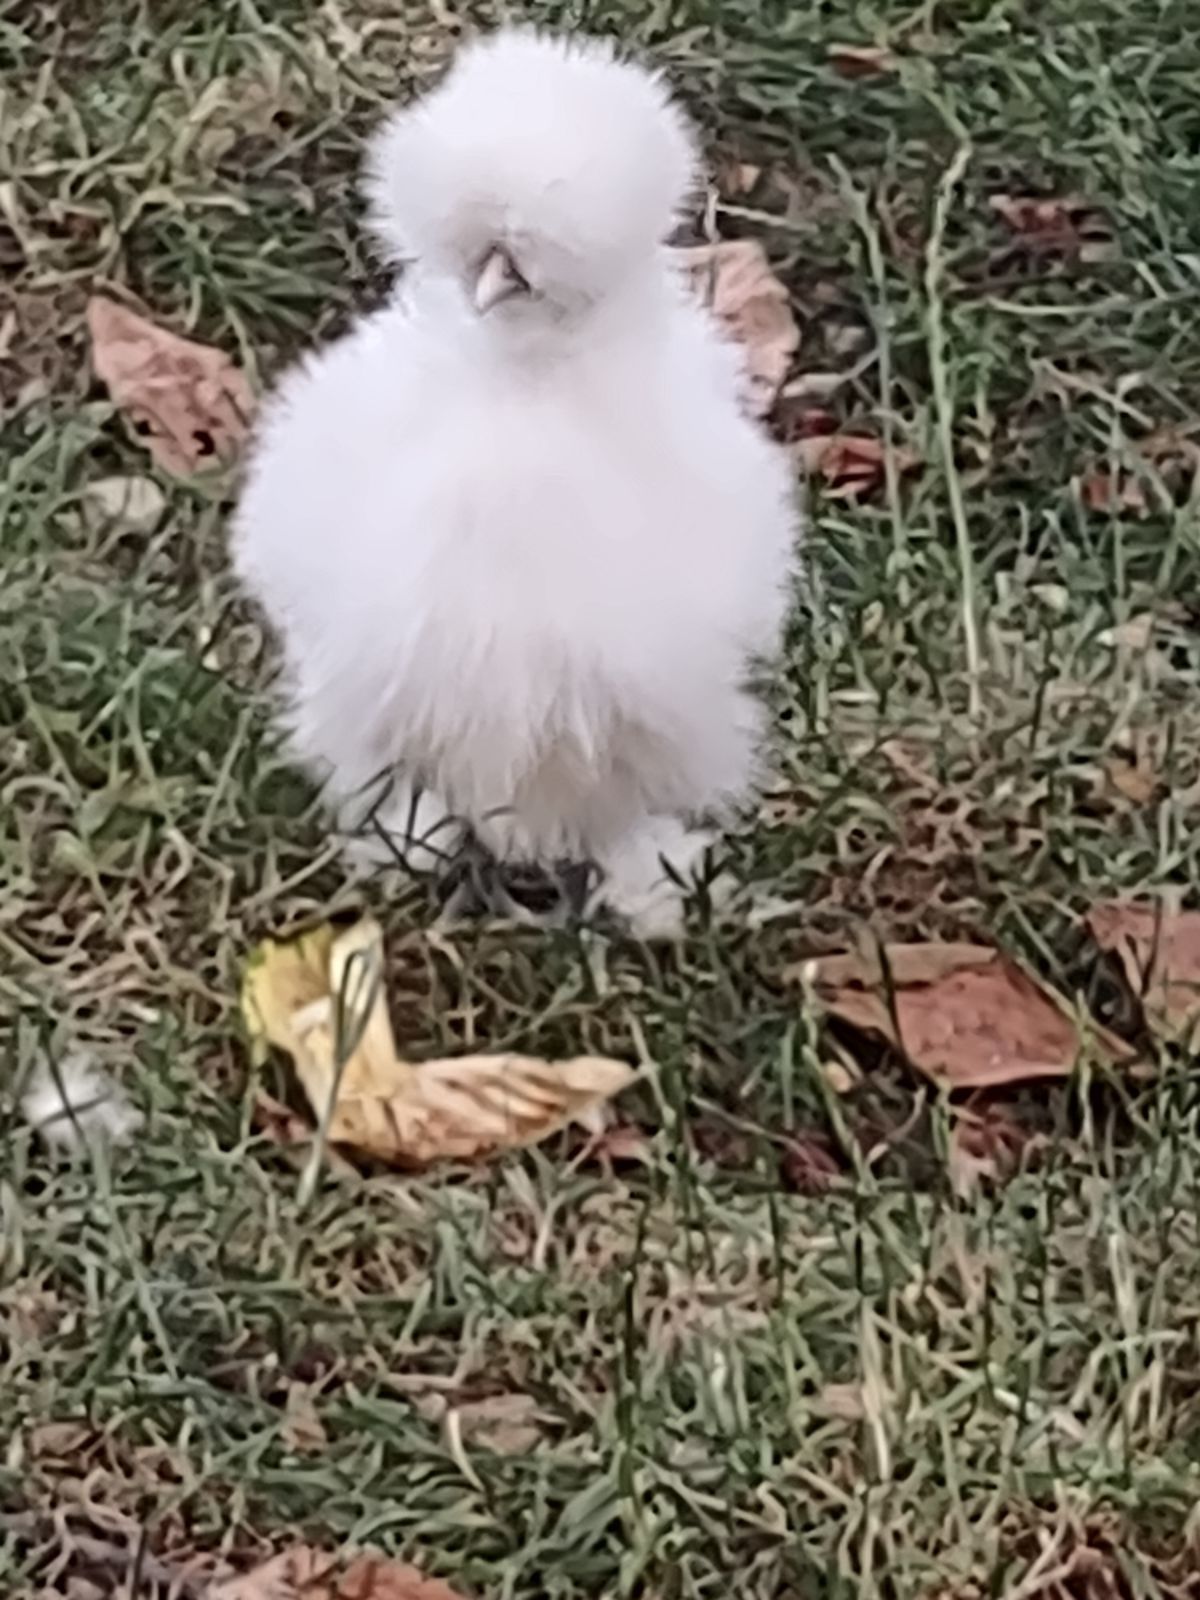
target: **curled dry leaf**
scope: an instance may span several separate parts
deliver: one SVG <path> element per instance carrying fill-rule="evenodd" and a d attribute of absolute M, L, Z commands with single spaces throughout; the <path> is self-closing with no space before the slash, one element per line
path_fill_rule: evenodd
<path fill-rule="evenodd" d="M 416 1568 L 400 1565 L 372 1555 L 362 1555 L 348 1560 L 300 1544 L 276 1555 L 244 1575 L 209 1586 L 205 1600 L 465 1600 L 460 1593 L 439 1580 L 426 1577 Z"/>
<path fill-rule="evenodd" d="M 257 1051 L 273 1043 L 292 1057 L 302 1086 L 318 1117 L 328 1116 L 327 1138 L 381 1160 L 419 1167 L 440 1160 L 469 1160 L 538 1142 L 574 1121 L 596 1130 L 602 1123 L 607 1102 L 637 1076 L 628 1064 L 607 1058 L 583 1057 L 557 1062 L 516 1055 L 478 1055 L 430 1061 L 417 1066 L 398 1058 L 386 1005 L 381 931 L 375 921 L 366 918 L 341 933 L 326 925 L 289 941 L 265 941 L 249 962 L 242 989 L 242 1010 Z"/>
<path fill-rule="evenodd" d="M 1158 1038 L 1196 1048 L 1200 1041 L 1200 912 L 1169 909 L 1162 901 L 1106 901 L 1091 908 L 1084 923 L 1099 948 L 1118 956 L 1127 985 L 1140 1003 L 1147 1026 Z"/>
<path fill-rule="evenodd" d="M 183 476 L 237 455 L 254 409 L 254 397 L 246 378 L 225 353 L 168 331 L 106 296 L 94 296 L 88 303 L 87 318 L 95 370 L 159 466 L 171 473 Z"/>
<path fill-rule="evenodd" d="M 831 499 L 858 501 L 878 490 L 886 480 L 887 448 L 882 440 L 863 435 L 812 431 L 797 438 L 792 448 L 806 473 L 820 478 L 825 496 Z M 920 466 L 920 458 L 913 450 L 895 445 L 893 452 L 897 473 L 904 476 Z"/>
<path fill-rule="evenodd" d="M 735 240 L 681 249 L 676 252 L 698 296 L 715 313 L 744 351 L 743 358 L 749 385 L 748 405 L 754 415 L 763 416 L 772 408 L 800 342 L 800 332 L 792 311 L 787 290 L 771 270 L 765 250 L 754 240 Z"/>
<path fill-rule="evenodd" d="M 1089 1042 L 1109 1062 L 1127 1061 L 1130 1053 L 1120 1040 L 1092 1022 L 1083 1033 L 1063 998 L 997 950 L 965 943 L 886 945 L 881 953 L 820 956 L 790 969 L 784 976 L 810 985 L 831 1015 L 890 1043 L 917 1069 L 941 1085 L 961 1089 L 981 1088 L 1029 1080 L 1070 1075 Z"/>

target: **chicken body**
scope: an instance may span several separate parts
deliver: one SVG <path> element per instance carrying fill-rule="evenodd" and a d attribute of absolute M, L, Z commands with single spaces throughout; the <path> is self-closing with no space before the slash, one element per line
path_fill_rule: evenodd
<path fill-rule="evenodd" d="M 460 195 L 465 214 L 408 268 L 394 302 L 287 377 L 269 411 L 239 513 L 235 550 L 239 570 L 282 638 L 292 737 L 298 756 L 326 782 L 346 822 L 376 803 L 382 773 L 391 786 L 375 817 L 415 866 L 430 864 L 467 824 L 501 855 L 544 861 L 592 859 L 608 872 L 611 901 L 652 933 L 675 916 L 665 865 L 686 873 L 704 840 L 689 824 L 726 814 L 751 788 L 763 717 L 745 684 L 752 659 L 777 647 L 796 530 L 790 470 L 781 454 L 740 412 L 738 357 L 687 294 L 660 238 L 671 218 L 648 219 L 644 246 L 606 264 L 566 226 L 541 230 L 490 172 L 486 192 Z M 547 115 L 572 119 L 571 71 L 637 72 L 598 55 L 517 34 L 506 48 L 565 80 Z M 504 39 L 490 46 L 489 75 L 504 82 Z M 484 289 L 486 272 L 512 275 Z"/>

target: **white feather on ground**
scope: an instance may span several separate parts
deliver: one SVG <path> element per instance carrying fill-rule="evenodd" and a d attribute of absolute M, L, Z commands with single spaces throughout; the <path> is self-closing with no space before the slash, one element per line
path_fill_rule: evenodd
<path fill-rule="evenodd" d="M 26 1121 L 50 1146 L 77 1152 L 91 1140 L 103 1140 L 116 1145 L 128 1143 L 142 1127 L 144 1116 L 89 1054 L 80 1050 L 64 1056 L 57 1064 L 56 1073 L 47 1061 L 37 1065 L 20 1103 Z"/>
<path fill-rule="evenodd" d="M 681 896 L 663 865 L 687 877 L 711 837 L 695 825 L 728 819 L 753 789 L 764 718 L 746 683 L 751 662 L 777 649 L 798 525 L 789 461 L 741 411 L 738 357 L 707 313 L 690 299 L 663 242 L 693 185 L 699 161 L 689 129 L 659 77 L 617 60 L 606 45 L 506 31 L 465 49 L 441 87 L 387 124 L 371 148 L 369 189 L 378 229 L 408 266 L 395 301 L 287 376 L 268 411 L 236 522 L 235 565 L 280 635 L 295 753 L 324 782 L 345 827 L 375 816 L 413 868 L 432 867 L 455 849 L 465 822 L 502 858 L 540 861 L 593 860 L 605 871 L 604 897 L 648 936 L 679 930 Z M 392 785 L 380 805 L 379 774 Z"/>

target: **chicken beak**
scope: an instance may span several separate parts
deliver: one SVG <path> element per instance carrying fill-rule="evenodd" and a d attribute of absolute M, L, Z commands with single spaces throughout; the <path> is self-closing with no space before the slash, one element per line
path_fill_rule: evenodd
<path fill-rule="evenodd" d="M 487 254 L 478 272 L 473 289 L 473 301 L 476 311 L 482 316 L 499 304 L 513 296 L 527 291 L 529 286 L 506 250 L 496 245 Z"/>

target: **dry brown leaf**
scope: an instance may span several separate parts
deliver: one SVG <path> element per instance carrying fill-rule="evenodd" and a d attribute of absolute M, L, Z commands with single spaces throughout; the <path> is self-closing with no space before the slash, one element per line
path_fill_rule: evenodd
<path fill-rule="evenodd" d="M 94 296 L 86 306 L 94 369 L 160 467 L 180 476 L 237 456 L 254 409 L 254 396 L 245 377 L 224 352 L 173 334 L 108 297 Z"/>
<path fill-rule="evenodd" d="M 285 123 L 302 110 L 302 101 L 285 74 L 285 58 L 268 47 L 255 51 L 255 75 L 241 74 L 208 79 L 197 102 L 192 106 L 182 138 L 193 138 L 195 154 L 204 166 L 220 162 L 246 141 L 275 140 L 285 136 Z"/>
<path fill-rule="evenodd" d="M 72 1422 L 47 1422 L 36 1427 L 29 1433 L 28 1442 L 30 1454 L 36 1459 L 50 1458 L 64 1460 L 75 1457 L 95 1438 L 95 1430 L 86 1423 Z"/>
<path fill-rule="evenodd" d="M 689 1131 L 693 1145 L 698 1155 L 725 1169 L 750 1170 L 755 1166 L 756 1150 L 755 1140 L 749 1132 L 723 1117 L 701 1115 L 690 1121 Z"/>
<path fill-rule="evenodd" d="M 1153 474 L 1154 505 L 1147 486 L 1132 468 L 1124 466 L 1090 469 L 1078 482 L 1079 499 L 1090 510 L 1116 515 L 1126 512 L 1139 518 L 1174 501 L 1181 504 L 1200 491 L 1200 446 L 1192 435 L 1195 430 L 1165 427 L 1156 429 L 1130 444 L 1134 454 L 1147 464 L 1147 471 Z"/>
<path fill-rule="evenodd" d="M 311 1390 L 305 1384 L 289 1384 L 281 1435 L 286 1448 L 296 1454 L 311 1454 L 323 1450 L 328 1442 L 326 1431 L 316 1410 Z"/>
<path fill-rule="evenodd" d="M 869 436 L 837 433 L 813 432 L 797 439 L 793 446 L 796 457 L 809 476 L 820 476 L 826 498 L 845 500 L 859 500 L 879 489 L 886 480 L 887 446 L 880 440 Z M 907 447 L 895 446 L 893 450 L 897 473 L 903 476 L 920 466 L 920 457 Z"/>
<path fill-rule="evenodd" d="M 982 1184 L 1002 1184 L 1014 1174 L 1026 1149 L 1031 1143 L 1032 1135 L 999 1106 L 986 1106 L 977 1112 L 962 1108 L 957 1113 L 951 1133 L 948 1165 L 952 1185 L 958 1195 L 967 1196 Z"/>
<path fill-rule="evenodd" d="M 852 79 L 881 75 L 895 71 L 898 64 L 894 53 L 883 46 L 857 46 L 845 44 L 836 44 L 829 47 L 828 55 L 831 65 L 840 76 Z"/>
<path fill-rule="evenodd" d="M 1155 760 L 1153 742 L 1144 732 L 1140 732 L 1127 743 L 1113 749 L 1103 762 L 1103 771 L 1108 784 L 1130 803 L 1139 806 L 1149 805 L 1158 797 L 1162 784 Z"/>
<path fill-rule="evenodd" d="M 453 1408 L 462 1437 L 468 1442 L 501 1455 L 522 1455 L 535 1448 L 543 1439 L 542 1421 L 547 1419 L 534 1397 L 521 1393 L 507 1393 L 469 1402 Z"/>
<path fill-rule="evenodd" d="M 996 949 L 964 944 L 886 945 L 881 963 L 879 952 L 818 957 L 787 970 L 785 977 L 811 985 L 831 1015 L 892 1044 L 916 1069 L 950 1088 L 981 1088 L 1040 1078 L 1069 1076 L 1084 1045 L 1077 1022 L 1062 998 Z M 1120 1041 L 1093 1022 L 1087 1030 L 1102 1054 L 1113 1061 L 1127 1060 L 1130 1053 Z"/>
<path fill-rule="evenodd" d="M 654 1166 L 653 1143 L 644 1129 L 634 1123 L 614 1122 L 588 1142 L 586 1153 L 589 1160 L 608 1165 L 629 1165 Z"/>
<path fill-rule="evenodd" d="M 823 406 L 804 401 L 796 402 L 785 392 L 776 414 L 776 427 L 780 435 L 788 444 L 819 437 L 827 437 L 837 433 L 839 425 L 836 415 Z"/>
<path fill-rule="evenodd" d="M 599 1131 L 607 1102 L 637 1076 L 628 1064 L 607 1058 L 583 1057 L 557 1062 L 516 1055 L 477 1055 L 429 1061 L 417 1067 L 397 1056 L 383 985 L 382 933 L 374 920 L 364 919 L 341 933 L 327 925 L 287 941 L 266 940 L 247 964 L 241 1006 L 257 1052 L 272 1044 L 288 1052 L 317 1118 L 328 1116 L 327 1139 L 381 1160 L 419 1167 L 440 1160 L 475 1160 L 501 1150 L 537 1143 L 574 1121 Z"/>
<path fill-rule="evenodd" d="M 1193 485 L 1200 476 L 1200 444 L 1196 437 L 1200 423 L 1193 423 L 1183 427 L 1159 427 L 1138 441 L 1138 451 L 1149 461 L 1153 463 L 1168 480 L 1187 476 Z"/>
<path fill-rule="evenodd" d="M 743 357 L 749 385 L 749 406 L 754 415 L 764 416 L 773 405 L 800 344 L 800 333 L 791 307 L 787 289 L 773 273 L 763 247 L 755 240 L 734 240 L 681 249 L 676 252 L 697 294 L 724 324 L 745 353 Z"/>
<path fill-rule="evenodd" d="M 1089 264 L 1109 259 L 1119 252 L 1111 224 L 1102 212 L 1078 196 L 1042 197 L 1023 195 L 997 194 L 990 198 L 990 206 L 1017 237 L 1019 248 L 1032 257 L 1056 257 Z"/>
<path fill-rule="evenodd" d="M 1115 474 L 1097 469 L 1086 473 L 1079 481 L 1080 500 L 1088 509 L 1112 514 L 1128 511 L 1140 516 L 1148 513 L 1149 507 L 1144 490 L 1136 478 L 1126 473 Z"/>
<path fill-rule="evenodd" d="M 425 1577 L 414 1567 L 401 1565 L 367 1554 L 347 1561 L 300 1544 L 273 1557 L 240 1577 L 210 1586 L 205 1600 L 464 1600 L 464 1596 L 441 1581 Z"/>
<path fill-rule="evenodd" d="M 1148 1027 L 1158 1038 L 1195 1047 L 1200 1043 L 1200 912 L 1171 909 L 1161 901 L 1109 901 L 1094 906 L 1085 917 L 1085 927 L 1100 948 L 1118 956 L 1128 986 L 1140 1003 Z"/>
<path fill-rule="evenodd" d="M 841 1176 L 841 1168 L 825 1141 L 815 1134 L 791 1134 L 786 1137 L 780 1164 L 781 1174 L 789 1188 L 798 1193 L 813 1196 L 828 1192 Z"/>

